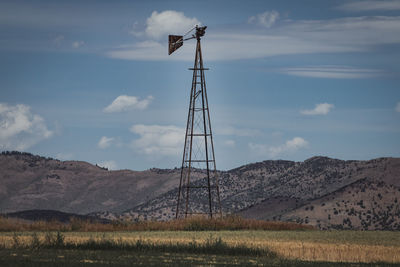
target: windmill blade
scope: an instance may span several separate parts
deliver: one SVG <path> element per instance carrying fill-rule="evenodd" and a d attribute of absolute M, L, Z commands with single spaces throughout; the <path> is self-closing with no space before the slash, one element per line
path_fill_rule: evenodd
<path fill-rule="evenodd" d="M 169 35 L 168 38 L 168 44 L 169 42 L 168 49 L 168 54 L 170 55 L 179 48 L 183 45 L 183 36 L 177 35 Z"/>

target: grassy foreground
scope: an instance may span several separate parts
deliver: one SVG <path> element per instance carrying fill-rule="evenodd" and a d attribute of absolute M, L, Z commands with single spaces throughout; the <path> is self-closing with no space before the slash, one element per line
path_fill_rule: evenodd
<path fill-rule="evenodd" d="M 354 263 L 322 262 L 311 262 L 295 260 L 288 260 L 277 258 L 242 256 L 217 255 L 182 253 L 139 252 L 107 250 L 103 251 L 97 250 L 57 250 L 48 249 L 44 250 L 0 250 L 0 266 L 5 267 L 29 266 L 34 267 L 43 267 L 66 266 L 70 267 L 93 266 L 107 267 L 112 266 L 334 266 L 332 267 L 341 266 L 398 266 L 398 265 L 383 263 Z"/>
<path fill-rule="evenodd" d="M 327 266 L 373 266 L 400 265 L 400 232 L 370 231 L 318 231 L 306 226 L 293 223 L 269 222 L 243 219 L 238 217 L 229 217 L 220 219 L 193 218 L 168 222 L 145 222 L 133 223 L 119 222 L 111 224 L 99 224 L 74 220 L 66 224 L 55 222 L 29 222 L 4 218 L 0 218 L 0 266 L 130 266 L 134 265 L 151 266 L 190 266 L 194 265 L 219 266 Z"/>
<path fill-rule="evenodd" d="M 63 262 L 69 254 L 73 259 L 73 253 L 81 260 L 96 261 L 96 257 L 107 263 L 106 255 L 117 255 L 121 261 L 131 261 L 133 256 L 148 266 L 152 259 L 162 265 L 166 258 L 171 258 L 173 264 L 182 263 L 214 265 L 225 261 L 230 262 L 238 262 L 240 266 L 258 264 L 267 265 L 311 265 L 329 262 L 343 265 L 343 262 L 360 264 L 364 263 L 374 266 L 379 262 L 379 266 L 400 263 L 400 232 L 344 231 L 201 231 L 145 231 L 141 232 L 67 232 L 63 233 L 49 232 L 23 232 L 17 233 L 7 232 L 0 234 L 1 257 L 17 264 L 17 260 L 29 260 L 33 254 L 42 255 L 53 255 L 52 258 Z M 141 255 L 149 255 L 140 260 Z M 58 258 L 57 254 L 64 257 Z M 85 257 L 90 254 L 90 258 Z"/>

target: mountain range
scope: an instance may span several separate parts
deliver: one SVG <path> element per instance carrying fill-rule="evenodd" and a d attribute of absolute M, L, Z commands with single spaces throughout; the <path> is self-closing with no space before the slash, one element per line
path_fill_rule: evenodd
<path fill-rule="evenodd" d="M 238 214 L 246 218 L 269 220 L 294 221 L 315 226 L 324 229 L 400 230 L 400 158 L 381 158 L 364 161 L 351 160 L 347 161 L 318 156 L 308 159 L 302 162 L 271 160 L 249 164 L 227 171 L 219 171 L 221 199 L 224 213 Z M 174 217 L 180 169 L 153 169 L 142 171 L 121 170 L 111 171 L 85 162 L 75 161 L 61 161 L 21 152 L 3 152 L 0 156 L 0 213 L 8 213 L 26 210 L 47 209 L 92 216 L 105 219 L 152 220 L 167 220 Z M 204 170 L 195 169 L 193 173 L 194 183 L 201 183 L 204 178 Z M 195 193 L 191 196 L 194 202 L 199 201 L 202 197 L 201 193 Z"/>

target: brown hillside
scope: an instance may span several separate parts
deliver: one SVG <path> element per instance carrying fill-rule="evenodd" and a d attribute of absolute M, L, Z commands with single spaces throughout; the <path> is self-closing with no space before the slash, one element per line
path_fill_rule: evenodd
<path fill-rule="evenodd" d="M 161 194 L 177 186 L 180 174 L 179 170 L 168 170 L 154 169 L 143 171 L 134 171 L 126 170 L 112 171 L 80 161 L 61 161 L 32 155 L 28 153 L 8 152 L 0 155 L 0 212 L 4 213 L 24 210 L 39 209 L 49 209 L 82 214 L 98 211 L 106 211 L 118 212 L 140 204 Z"/>
<path fill-rule="evenodd" d="M 221 199 L 224 213 L 238 213 L 247 218 L 302 222 L 317 226 L 323 229 L 337 228 L 352 229 L 399 229 L 400 173 L 400 158 L 382 158 L 365 161 L 346 161 L 324 157 L 314 157 L 302 162 L 272 160 L 250 164 L 227 171 L 219 171 Z M 16 211 L 38 209 L 49 209 L 82 214 L 92 213 L 101 217 L 111 219 L 120 218 L 138 220 L 148 219 L 157 220 L 166 220 L 174 218 L 176 203 L 177 189 L 180 173 L 179 169 L 168 170 L 154 169 L 139 172 L 130 170 L 110 171 L 84 162 L 72 161 L 62 161 L 36 156 L 27 153 L 11 152 L 0 154 L 0 208 L 3 213 Z M 196 208 L 203 206 L 206 192 L 197 191 L 190 194 Z M 204 170 L 195 170 L 195 183 L 204 184 Z"/>
<path fill-rule="evenodd" d="M 400 189 L 400 158 L 383 158 L 366 161 L 346 161 L 321 157 L 314 157 L 303 162 L 277 161 L 267 161 L 251 164 L 225 172 L 220 172 L 221 180 L 221 198 L 225 213 L 238 213 L 247 218 L 304 222 L 322 228 L 385 229 L 397 229 L 399 204 L 396 200 Z M 130 218 L 166 220 L 173 217 L 176 200 L 176 188 L 158 197 L 125 212 L 122 217 Z M 342 208 L 335 213 L 333 205 L 343 200 L 348 202 Z M 191 195 L 194 202 L 205 196 L 195 193 Z M 320 201 L 325 201 L 326 208 L 315 208 Z M 348 214 L 352 207 L 356 215 L 348 219 Z M 311 205 L 315 206 L 312 210 L 306 207 Z M 328 220 L 329 213 L 333 213 L 330 220 Z M 364 205 L 356 204 L 363 200 Z M 367 210 L 371 208 L 371 215 Z M 332 206 L 332 211 L 327 207 Z"/>

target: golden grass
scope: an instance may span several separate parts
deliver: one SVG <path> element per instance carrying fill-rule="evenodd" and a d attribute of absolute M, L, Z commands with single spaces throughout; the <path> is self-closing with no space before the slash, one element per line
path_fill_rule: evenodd
<path fill-rule="evenodd" d="M 211 219 L 200 217 L 194 217 L 163 222 L 157 221 L 148 221 L 134 222 L 118 221 L 108 224 L 96 223 L 74 219 L 67 223 L 63 223 L 55 221 L 48 222 L 44 221 L 29 222 L 18 219 L 6 218 L 0 217 L 0 231 L 72 231 L 95 232 L 122 231 L 180 231 L 184 230 L 189 231 L 220 230 L 309 230 L 314 228 L 311 226 L 303 225 L 295 223 L 287 222 L 263 221 L 259 220 L 246 219 L 236 216 L 228 216 L 223 218 Z"/>
<path fill-rule="evenodd" d="M 90 239 L 99 240 L 112 240 L 129 244 L 140 240 L 156 244 L 181 243 L 188 244 L 194 240 L 199 243 L 203 243 L 212 238 L 221 238 L 227 244 L 231 246 L 243 245 L 252 248 L 268 249 L 287 259 L 296 259 L 308 261 L 353 262 L 363 262 L 367 263 L 374 262 L 400 263 L 400 232 L 373 232 L 339 231 L 330 232 L 316 231 L 214 231 L 193 232 L 189 231 L 171 231 L 145 232 L 101 232 L 97 233 L 83 232 L 69 232 L 63 233 L 65 236 L 65 242 L 77 244 L 85 242 Z M 13 233 L 9 232 L 0 234 L 0 245 L 10 248 L 13 243 Z M 18 233 L 20 242 L 28 244 L 32 241 L 32 233 L 26 232 Z M 38 238 L 43 241 L 45 237 L 45 233 L 38 233 Z M 387 240 L 388 235 L 393 239 Z"/>
<path fill-rule="evenodd" d="M 297 259 L 309 261 L 319 261 L 342 262 L 362 262 L 366 263 L 375 262 L 400 263 L 400 247 L 390 246 L 391 247 L 384 246 L 368 245 L 346 244 L 326 244 L 307 242 L 284 242 L 272 241 L 262 244 L 268 246 L 273 251 L 286 258 L 293 259 Z"/>

